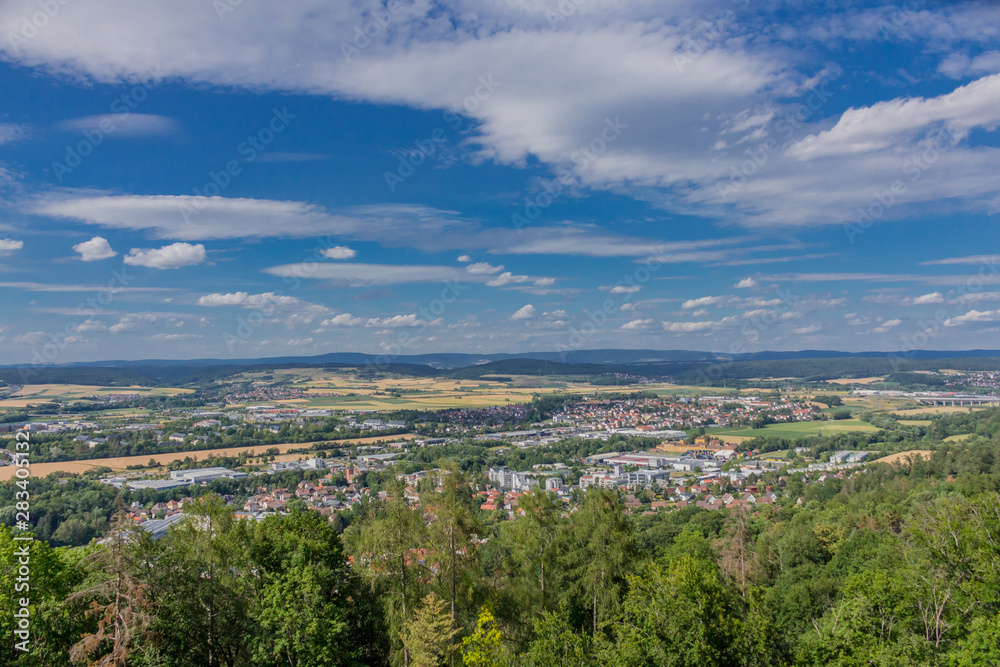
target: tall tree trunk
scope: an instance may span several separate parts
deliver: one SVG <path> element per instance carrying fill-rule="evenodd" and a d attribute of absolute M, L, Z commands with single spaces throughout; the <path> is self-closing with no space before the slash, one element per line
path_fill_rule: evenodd
<path fill-rule="evenodd" d="M 406 554 L 402 552 L 400 556 L 401 574 L 402 607 L 402 611 L 404 626 L 407 619 L 406 572 Z M 409 654 L 408 649 L 404 644 L 403 651 L 404 665 L 408 667 L 409 663 Z"/>
<path fill-rule="evenodd" d="M 451 530 L 449 536 L 449 542 L 451 561 L 450 559 L 451 569 L 451 606 L 450 608 L 453 625 L 456 619 L 456 579 L 455 556 L 454 530 Z"/>

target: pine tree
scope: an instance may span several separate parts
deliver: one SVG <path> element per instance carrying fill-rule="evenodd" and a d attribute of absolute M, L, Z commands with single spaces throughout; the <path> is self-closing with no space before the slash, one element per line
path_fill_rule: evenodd
<path fill-rule="evenodd" d="M 401 638 L 408 651 L 412 667 L 440 667 L 447 664 L 455 649 L 455 638 L 460 632 L 454 626 L 446 602 L 432 592 L 423 599 L 423 605 L 404 626 Z"/>

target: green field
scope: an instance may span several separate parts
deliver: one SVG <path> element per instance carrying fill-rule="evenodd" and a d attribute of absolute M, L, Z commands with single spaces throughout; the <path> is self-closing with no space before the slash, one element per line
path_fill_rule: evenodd
<path fill-rule="evenodd" d="M 877 432 L 877 428 L 869 424 L 856 419 L 845 419 L 847 420 L 795 422 L 776 424 L 771 424 L 759 429 L 745 428 L 734 428 L 712 429 L 706 433 L 711 436 L 730 436 L 744 438 L 751 438 L 760 436 L 767 437 L 794 439 L 802 437 L 811 437 L 821 434 L 825 436 L 839 433 L 852 432 Z"/>

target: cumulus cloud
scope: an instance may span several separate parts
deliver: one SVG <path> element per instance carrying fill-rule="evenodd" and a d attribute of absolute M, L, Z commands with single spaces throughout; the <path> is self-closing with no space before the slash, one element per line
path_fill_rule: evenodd
<path fill-rule="evenodd" d="M 948 327 L 954 327 L 974 323 L 979 323 L 1000 321 L 1000 310 L 985 311 L 971 310 L 963 315 L 947 319 L 944 324 Z"/>
<path fill-rule="evenodd" d="M 517 310 L 511 317 L 512 320 L 526 320 L 532 318 L 536 315 L 536 310 L 534 306 L 530 304 L 528 304 Z"/>
<path fill-rule="evenodd" d="M 931 293 L 925 294 L 914 298 L 909 302 L 913 305 L 917 305 L 940 304 L 945 302 L 944 296 L 939 292 L 936 291 Z"/>
<path fill-rule="evenodd" d="M 23 248 L 23 241 L 11 239 L 0 239 L 0 256 L 5 256 Z"/>
<path fill-rule="evenodd" d="M 107 331 L 108 327 L 102 322 L 91 319 L 88 319 L 75 327 L 75 331 L 80 333 L 91 332 L 96 332 Z"/>
<path fill-rule="evenodd" d="M 487 262 L 479 262 L 466 266 L 466 271 L 471 274 L 478 275 L 491 275 L 503 270 L 503 265 L 495 266 L 492 265 Z"/>
<path fill-rule="evenodd" d="M 471 256 L 466 254 L 465 254 L 458 256 L 457 261 L 460 262 L 464 263 L 471 262 L 472 260 Z"/>
<path fill-rule="evenodd" d="M 951 53 L 939 64 L 938 71 L 947 76 L 958 79 L 970 76 L 979 76 L 983 74 L 996 73 L 1000 72 L 1000 51 L 995 50 L 984 52 L 972 58 L 963 53 Z"/>
<path fill-rule="evenodd" d="M 323 320 L 321 324 L 324 327 L 353 327 L 360 326 L 365 323 L 365 319 L 360 317 L 356 317 L 348 313 L 342 313 L 330 318 Z"/>
<path fill-rule="evenodd" d="M 357 254 L 356 250 L 346 246 L 335 246 L 321 251 L 321 255 L 329 259 L 342 260 L 350 259 L 354 258 Z"/>
<path fill-rule="evenodd" d="M 295 297 L 269 292 L 254 294 L 241 291 L 230 293 L 212 293 L 201 296 L 196 302 L 197 305 L 206 307 L 237 306 L 251 309 L 270 310 L 278 310 L 297 309 L 306 307 L 323 309 L 323 306 L 303 301 Z"/>
<path fill-rule="evenodd" d="M 131 249 L 124 259 L 125 264 L 165 270 L 174 269 L 200 264 L 206 260 L 207 255 L 204 245 L 179 242 L 156 249 L 141 249 L 135 248 Z"/>
<path fill-rule="evenodd" d="M 738 281 L 733 287 L 740 288 L 753 288 L 758 286 L 758 282 L 752 277 L 748 277 Z"/>
<path fill-rule="evenodd" d="M 822 326 L 815 324 L 799 328 L 793 329 L 793 333 L 800 335 L 806 335 L 818 332 L 822 330 Z"/>
<path fill-rule="evenodd" d="M 944 95 L 932 98 L 900 98 L 846 111 L 832 129 L 807 137 L 789 148 L 788 155 L 801 159 L 812 159 L 838 155 L 866 153 L 891 147 L 900 135 L 916 131 L 935 123 L 943 123 L 959 138 L 964 137 L 972 128 L 981 127 L 992 130 L 1000 123 L 1000 74 L 981 78 Z"/>
<path fill-rule="evenodd" d="M 121 318 L 118 323 L 109 328 L 110 333 L 122 333 L 138 331 L 140 329 L 156 323 L 157 319 L 156 315 L 149 313 L 135 313 L 133 314 L 128 314 Z"/>
<path fill-rule="evenodd" d="M 719 305 L 725 301 L 726 297 L 720 296 L 707 296 L 699 298 L 691 299 L 683 302 L 681 308 L 684 309 L 695 309 L 702 308 L 706 306 Z"/>
<path fill-rule="evenodd" d="M 531 281 L 533 279 L 529 276 L 523 275 L 516 275 L 508 271 L 500 274 L 493 279 L 486 282 L 487 286 L 498 287 L 518 284 Z"/>
<path fill-rule="evenodd" d="M 73 246 L 72 249 L 81 255 L 80 260 L 86 262 L 104 260 L 115 256 L 119 254 L 112 249 L 107 239 L 99 236 L 95 236 L 88 241 L 82 242 Z"/>
<path fill-rule="evenodd" d="M 631 286 L 619 285 L 611 288 L 609 291 L 610 294 L 622 295 L 627 294 L 633 294 L 638 292 L 642 289 L 641 286 Z"/>
<path fill-rule="evenodd" d="M 883 322 L 877 327 L 873 331 L 876 333 L 884 333 L 888 332 L 898 326 L 902 323 L 902 319 L 891 319 Z"/>
<path fill-rule="evenodd" d="M 652 319 L 636 319 L 623 324 L 620 328 L 621 330 L 630 331 L 637 331 L 648 330 L 656 322 Z"/>

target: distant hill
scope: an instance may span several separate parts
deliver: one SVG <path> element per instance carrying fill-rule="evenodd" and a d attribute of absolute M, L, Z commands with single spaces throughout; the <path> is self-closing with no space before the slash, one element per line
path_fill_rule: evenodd
<path fill-rule="evenodd" d="M 619 349 L 596 349 L 592 350 L 578 350 L 483 354 L 446 352 L 395 356 L 390 359 L 391 363 L 420 365 L 446 369 L 463 367 L 511 359 L 533 359 L 573 364 L 588 363 L 618 365 L 625 364 L 688 363 L 702 361 L 712 361 L 722 358 L 739 361 L 799 359 L 850 358 L 866 358 L 887 357 L 891 353 L 878 351 L 848 352 L 832 350 L 766 351 L 734 355 L 718 352 L 685 350 Z M 250 366 L 266 365 L 303 364 L 313 365 L 334 364 L 353 366 L 386 363 L 385 355 L 345 352 L 335 352 L 311 356 L 291 356 L 260 358 L 226 359 L 209 358 L 182 360 L 157 359 L 135 360 L 116 360 L 69 363 L 62 366 L 75 367 Z M 909 359 L 922 359 L 1000 357 L 1000 349 L 988 350 L 959 351 L 921 350 L 910 353 Z"/>
<path fill-rule="evenodd" d="M 949 368 L 964 370 L 1000 370 L 1000 350 L 919 351 L 906 360 L 883 352 L 847 352 L 812 350 L 783 352 L 768 351 L 736 355 L 684 350 L 635 350 L 603 349 L 574 351 L 484 355 L 460 353 L 385 356 L 356 353 L 332 353 L 314 356 L 231 360 L 227 359 L 110 361 L 44 366 L 0 366 L 0 382 L 15 384 L 69 383 L 107 386 L 188 384 L 213 381 L 247 371 L 286 368 L 355 368 L 361 372 L 388 373 L 425 377 L 438 376 L 470 380 L 489 375 L 592 376 L 596 379 L 618 373 L 668 380 L 685 384 L 714 384 L 762 378 L 794 377 L 809 381 L 887 375 L 892 373 Z"/>
<path fill-rule="evenodd" d="M 452 370 L 447 373 L 447 377 L 458 379 L 475 379 L 487 376 L 533 375 L 540 376 L 566 376 L 570 375 L 591 376 L 602 376 L 624 371 L 621 367 L 603 364 L 562 363 L 555 361 L 522 358 L 497 361 Z"/>

